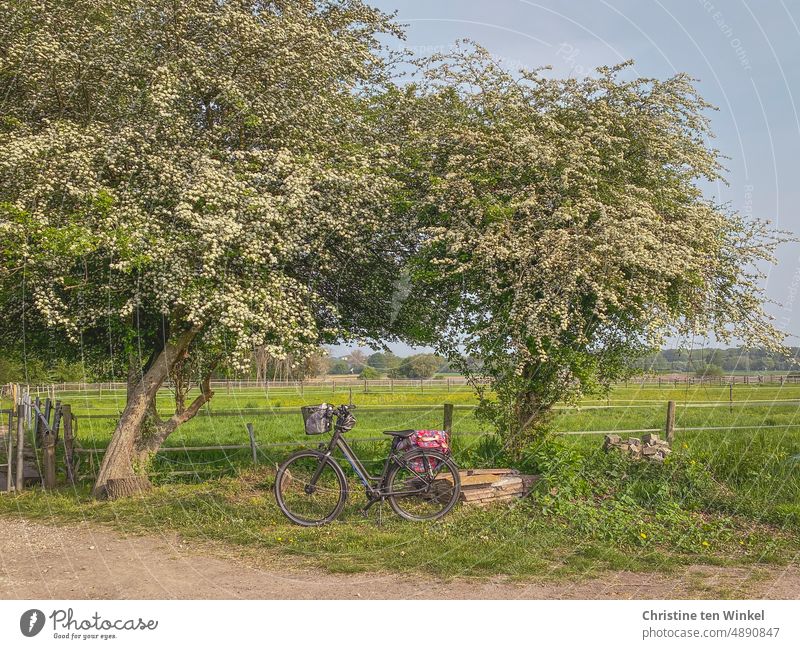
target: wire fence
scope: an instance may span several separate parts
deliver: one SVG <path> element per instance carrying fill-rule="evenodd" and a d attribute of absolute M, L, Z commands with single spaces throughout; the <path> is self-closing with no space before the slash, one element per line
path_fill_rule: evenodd
<path fill-rule="evenodd" d="M 272 464 L 274 457 L 269 452 L 286 449 L 314 448 L 319 444 L 308 439 L 284 442 L 194 446 L 178 446 L 162 447 L 157 454 L 168 465 L 166 469 L 154 471 L 150 475 L 162 478 L 173 476 L 181 477 L 192 476 L 199 479 L 211 475 L 237 473 L 247 465 Z M 556 434 L 569 436 L 642 435 L 648 433 L 666 433 L 665 427 L 655 428 L 561 431 Z M 87 470 L 82 473 L 81 479 L 93 479 L 106 448 L 89 448 L 79 448 L 76 452 L 90 457 Z M 674 435 L 684 432 L 712 432 L 742 430 L 752 430 L 754 426 L 676 426 L 673 430 Z M 386 442 L 386 437 L 367 437 L 350 440 L 352 444 L 376 444 Z M 800 424 L 782 424 L 780 425 L 759 425 L 758 429 L 800 429 Z M 457 437 L 479 437 L 491 434 L 486 432 L 472 432 L 465 431 L 453 433 Z M 199 460 L 197 454 L 210 452 L 221 453 L 222 457 L 217 456 L 207 460 Z M 381 464 L 383 459 L 370 460 L 362 457 L 364 464 Z M 237 459 L 234 454 L 247 452 L 246 456 Z M 183 454 L 187 461 L 183 462 L 178 458 Z M 254 460 L 250 462 L 251 453 Z M 185 470 L 181 467 L 192 467 Z"/>
<path fill-rule="evenodd" d="M 452 414 L 454 410 L 473 411 L 478 407 L 474 405 L 460 405 L 443 403 L 420 406 L 408 406 L 401 409 L 429 413 L 437 409 L 442 409 L 443 429 L 449 430 L 454 436 L 472 437 L 491 435 L 489 431 L 480 431 L 452 430 Z M 170 453 L 186 451 L 238 450 L 245 449 L 302 447 L 304 443 L 296 441 L 264 443 L 254 441 L 249 444 L 190 446 L 192 445 L 164 446 L 159 452 Z M 710 407 L 761 408 L 783 405 L 797 406 L 800 414 L 800 399 L 788 399 L 779 401 L 761 400 L 753 400 L 730 403 L 725 401 L 689 403 L 680 403 L 680 409 L 706 408 Z M 769 429 L 800 429 L 800 423 L 765 424 L 761 423 L 756 425 L 672 426 L 673 432 Z M 558 435 L 597 435 L 666 432 L 670 422 L 666 419 L 664 426 L 656 428 L 652 427 L 617 428 L 581 430 L 559 430 L 553 432 Z M 209 417 L 236 417 L 244 420 L 244 415 L 273 416 L 290 416 L 298 413 L 297 406 L 271 409 L 251 409 L 244 412 L 228 411 L 209 413 Z M 653 409 L 656 404 L 651 402 L 646 405 L 630 405 L 556 406 L 556 410 L 566 411 L 627 409 L 632 407 Z M 358 412 L 375 413 L 391 413 L 399 411 L 397 407 L 361 407 Z M 386 441 L 386 437 L 354 437 L 355 442 L 373 442 Z M 81 419 L 110 418 L 115 415 L 83 415 Z M 309 437 L 309 441 L 304 445 L 316 446 L 317 442 Z M 82 450 L 102 453 L 105 449 L 99 448 Z M 659 400 L 658 404 L 666 406 L 665 402 Z M 244 428 L 252 426 L 249 422 Z"/>
<path fill-rule="evenodd" d="M 682 409 L 717 408 L 741 408 L 771 406 L 783 406 L 796 405 L 800 409 L 800 399 L 765 399 L 698 401 L 683 401 L 679 403 Z M 240 418 L 248 416 L 261 417 L 276 417 L 297 414 L 300 406 L 275 406 L 273 407 L 243 407 L 232 410 L 217 410 L 207 409 L 196 416 L 200 418 Z M 664 404 L 664 400 L 651 400 L 627 400 L 602 404 L 590 403 L 565 404 L 553 406 L 552 411 L 563 412 L 627 409 L 649 409 Z M 374 414 L 403 412 L 408 413 L 426 413 L 443 407 L 445 403 L 432 403 L 428 404 L 362 405 L 358 406 L 358 412 Z M 92 414 L 82 414 L 81 419 L 110 419 L 118 417 L 121 413 L 121 409 L 92 407 Z M 475 411 L 479 406 L 472 404 L 453 404 L 454 409 L 461 411 Z"/>

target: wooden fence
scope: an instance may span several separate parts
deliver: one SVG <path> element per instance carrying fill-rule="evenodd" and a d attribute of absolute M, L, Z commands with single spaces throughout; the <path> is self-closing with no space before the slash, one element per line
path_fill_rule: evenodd
<path fill-rule="evenodd" d="M 415 392 L 438 391 L 449 392 L 487 383 L 483 380 L 471 381 L 459 376 L 428 379 L 393 379 L 385 378 L 360 381 L 357 377 L 343 376 L 297 381 L 213 380 L 210 384 L 211 388 L 219 393 L 237 390 L 258 390 L 267 395 L 289 392 L 303 395 L 306 390 L 345 394 L 372 393 Z M 766 374 L 740 374 L 715 377 L 699 377 L 687 375 L 645 375 L 614 385 L 617 387 L 664 388 L 694 386 L 769 385 L 800 384 L 800 373 Z M 94 393 L 98 395 L 117 393 L 124 393 L 127 388 L 124 382 L 64 382 L 27 386 L 31 394 L 49 396 L 54 400 L 57 393 Z M 8 395 L 8 386 L 1 386 L 0 397 Z M 168 380 L 161 389 L 172 390 L 172 385 Z"/>
<path fill-rule="evenodd" d="M 64 448 L 65 472 L 69 481 L 74 483 L 75 475 L 73 461 L 75 444 L 74 435 L 75 416 L 71 413 L 71 406 L 49 398 L 33 397 L 27 388 L 14 385 L 11 390 L 12 407 L 0 411 L 0 446 L 6 462 L 0 463 L 0 491 L 24 491 L 26 484 L 41 482 L 42 487 L 50 489 L 56 487 L 56 448 L 60 437 Z"/>

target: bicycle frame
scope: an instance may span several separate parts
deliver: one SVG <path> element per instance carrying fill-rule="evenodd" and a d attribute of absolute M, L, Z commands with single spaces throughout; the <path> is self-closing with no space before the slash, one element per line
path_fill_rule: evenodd
<path fill-rule="evenodd" d="M 339 449 L 364 486 L 367 492 L 368 502 L 365 510 L 369 508 L 372 504 L 391 495 L 397 496 L 418 494 L 425 491 L 425 484 L 418 489 L 390 492 L 386 491 L 386 486 L 385 482 L 390 468 L 393 462 L 410 470 L 419 477 L 423 477 L 407 464 L 402 455 L 395 453 L 399 438 L 393 438 L 390 451 L 384 463 L 383 469 L 380 475 L 376 476 L 371 475 L 344 438 L 344 432 L 337 426 L 330 441 L 327 445 L 320 445 L 320 450 L 324 450 L 324 458 L 331 458 L 335 449 Z M 311 479 L 309 486 L 314 487 L 325 465 L 324 461 L 320 462 L 320 466 Z M 431 470 L 430 463 L 423 452 L 423 458 L 427 473 Z"/>

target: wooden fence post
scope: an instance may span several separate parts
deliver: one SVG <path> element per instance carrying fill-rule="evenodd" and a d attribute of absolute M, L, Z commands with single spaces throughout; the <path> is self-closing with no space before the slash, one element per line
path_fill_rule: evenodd
<path fill-rule="evenodd" d="M 254 432 L 254 428 L 252 423 L 247 423 L 246 425 L 249 436 L 252 455 L 253 463 L 257 465 L 258 464 L 257 453 L 257 449 L 255 437 Z"/>
<path fill-rule="evenodd" d="M 73 461 L 74 445 L 74 439 L 73 418 L 70 405 L 66 404 L 62 406 L 61 413 L 64 424 L 63 441 L 65 456 L 65 466 L 68 480 L 74 485 L 75 478 Z"/>
<path fill-rule="evenodd" d="M 733 383 L 729 384 L 729 399 L 730 407 L 729 405 L 730 412 L 733 412 Z"/>
<path fill-rule="evenodd" d="M 666 440 L 670 445 L 674 440 L 675 416 L 675 401 L 669 400 L 667 407 L 667 415 L 665 431 L 666 433 Z"/>
<path fill-rule="evenodd" d="M 54 432 L 45 430 L 42 436 L 42 449 L 44 488 L 51 489 L 56 486 L 56 478 L 55 455 L 56 440 Z"/>
<path fill-rule="evenodd" d="M 44 408 L 43 412 L 45 421 L 47 426 L 51 425 L 50 424 L 50 416 L 52 408 L 52 402 L 50 397 L 46 397 L 44 404 Z M 37 442 L 39 441 L 37 437 Z"/>
<path fill-rule="evenodd" d="M 14 437 L 13 432 L 13 408 L 9 408 L 6 447 L 7 453 L 7 464 L 6 487 L 6 491 L 11 492 L 13 483 L 12 468 L 13 464 L 12 460 L 13 454 L 13 441 Z"/>
<path fill-rule="evenodd" d="M 453 417 L 454 405 L 450 403 L 445 403 L 444 406 L 443 429 L 449 434 L 453 433 L 452 432 Z"/>
<path fill-rule="evenodd" d="M 41 446 L 43 431 L 44 431 L 42 422 L 40 417 L 36 418 L 35 434 L 36 444 Z M 40 398 L 37 394 L 33 402 L 37 410 L 38 411 L 42 411 L 42 403 Z"/>
<path fill-rule="evenodd" d="M 43 428 L 42 440 L 43 456 L 44 480 L 44 487 L 50 489 L 55 488 L 56 484 L 56 450 L 61 422 L 62 416 L 62 405 L 60 401 L 56 401 L 53 410 L 53 419 L 52 428 L 49 428 L 49 424 Z"/>
<path fill-rule="evenodd" d="M 17 437 L 16 442 L 17 446 L 16 453 L 16 469 L 15 488 L 18 493 L 24 490 L 24 454 L 24 441 L 25 415 L 25 405 L 21 403 L 17 407 Z"/>

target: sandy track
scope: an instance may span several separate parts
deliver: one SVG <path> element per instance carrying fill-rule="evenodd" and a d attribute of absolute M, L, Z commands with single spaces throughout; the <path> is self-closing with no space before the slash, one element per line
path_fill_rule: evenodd
<path fill-rule="evenodd" d="M 595 579 L 560 583 L 513 582 L 499 577 L 486 580 L 444 580 L 423 578 L 417 575 L 377 574 L 338 575 L 304 569 L 276 569 L 274 565 L 263 567 L 222 557 L 211 547 L 191 547 L 175 536 L 125 536 L 110 530 L 91 525 L 55 527 L 22 519 L 0 517 L 0 597 L 7 599 L 290 599 L 403 599 L 407 598 L 494 599 L 517 598 L 594 599 L 757 598 L 800 599 L 800 568 L 728 568 L 692 566 L 677 574 L 665 575 L 616 571 Z"/>

